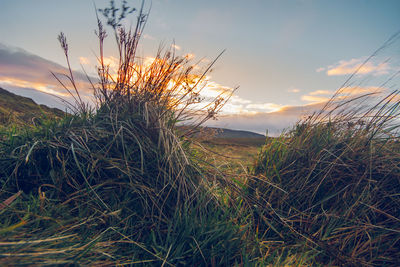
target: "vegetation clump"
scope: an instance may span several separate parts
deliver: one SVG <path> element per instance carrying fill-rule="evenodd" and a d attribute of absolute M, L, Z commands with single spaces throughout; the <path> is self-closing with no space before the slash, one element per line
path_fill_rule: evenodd
<path fill-rule="evenodd" d="M 357 102 L 369 102 L 375 96 L 365 95 L 348 100 L 342 100 L 335 106 L 333 100 L 320 112 L 297 124 L 294 129 L 276 139 L 268 139 L 255 164 L 254 171 L 259 179 L 252 179 L 249 184 L 252 201 L 257 207 L 255 211 L 259 227 L 264 238 L 280 241 L 300 240 L 319 254 L 316 260 L 324 264 L 357 265 L 395 265 L 399 263 L 400 247 L 399 221 L 400 207 L 399 189 L 400 185 L 399 155 L 400 149 L 397 131 L 399 114 L 397 96 L 396 92 L 386 97 L 375 106 L 360 108 Z"/>
<path fill-rule="evenodd" d="M 137 46 L 147 17 L 143 10 L 143 4 L 139 11 L 135 31 L 127 30 L 119 23 L 127 11 L 125 1 L 120 15 L 112 0 L 111 7 L 102 11 L 114 31 L 120 56 L 118 70 L 112 70 L 104 63 L 103 46 L 106 33 L 99 19 L 97 35 L 100 43 L 99 72 L 99 83 L 92 82 L 96 102 L 94 107 L 84 102 L 75 83 L 72 70 L 68 78 L 70 86 L 62 82 L 58 76 L 53 74 L 70 94 L 74 102 L 68 104 L 71 113 L 62 120 L 49 122 L 25 131 L 10 133 L 4 130 L 0 152 L 0 173 L 3 199 L 9 197 L 0 208 L 0 215 L 8 220 L 1 222 L 2 240 L 8 240 L 0 244 L 0 263 L 5 264 L 18 263 L 31 264 L 133 264 L 137 263 L 153 265 L 229 265 L 243 261 L 242 253 L 243 233 L 232 221 L 228 215 L 229 211 L 222 208 L 224 204 L 208 191 L 209 183 L 199 165 L 195 163 L 189 151 L 190 137 L 203 122 L 214 117 L 225 101 L 221 95 L 202 107 L 204 112 L 195 112 L 192 106 L 203 104 L 199 93 L 204 85 L 205 73 L 196 74 L 187 57 L 176 56 L 173 50 L 160 51 L 149 65 L 140 64 L 136 55 Z M 69 48 L 64 34 L 60 34 L 59 39 L 69 65 L 68 52 Z M 179 123 L 190 118 L 193 126 L 179 127 Z M 11 248 L 16 253 L 7 253 Z"/>

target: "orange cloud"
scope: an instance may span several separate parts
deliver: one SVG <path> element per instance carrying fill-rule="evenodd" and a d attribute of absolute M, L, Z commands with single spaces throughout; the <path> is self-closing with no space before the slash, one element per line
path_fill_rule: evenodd
<path fill-rule="evenodd" d="M 119 63 L 119 59 L 116 58 L 112 56 L 104 56 L 103 59 L 104 65 L 108 66 L 109 67 L 111 72 L 116 72 L 118 71 Z"/>
<path fill-rule="evenodd" d="M 357 71 L 358 74 L 368 74 L 381 75 L 388 74 L 390 67 L 388 63 L 386 62 L 378 64 L 374 64 L 373 62 L 369 61 L 364 64 L 365 58 L 357 58 L 349 60 L 340 60 L 337 64 L 331 65 L 326 68 L 327 69 L 326 73 L 328 76 L 347 75 L 355 73 Z M 323 71 L 325 68 L 318 68 L 317 72 Z"/>
<path fill-rule="evenodd" d="M 370 86 L 365 87 L 359 86 L 356 86 L 352 87 L 344 87 L 339 90 L 340 94 L 346 94 L 352 96 L 367 94 L 373 93 L 374 94 L 378 94 L 383 93 L 388 90 L 387 89 L 382 87 Z"/>
<path fill-rule="evenodd" d="M 329 95 L 333 94 L 333 92 L 328 90 L 319 90 L 311 92 L 310 91 L 309 95 L 314 95 L 312 96 L 317 95 Z"/>
<path fill-rule="evenodd" d="M 319 103 L 328 101 L 331 98 L 326 96 L 329 95 L 333 95 L 333 92 L 328 90 L 317 90 L 311 92 L 306 95 L 301 96 L 301 100 L 314 103 Z"/>
<path fill-rule="evenodd" d="M 319 103 L 328 101 L 331 98 L 318 96 L 307 95 L 303 95 L 301 98 L 301 100 L 314 103 Z"/>
<path fill-rule="evenodd" d="M 86 57 L 79 57 L 79 60 L 80 64 L 85 65 L 89 65 L 90 64 L 90 60 Z"/>
<path fill-rule="evenodd" d="M 38 99 L 50 99 L 49 95 L 51 95 L 63 98 L 68 101 L 70 101 L 71 97 L 65 89 L 54 77 L 51 72 L 55 73 L 64 84 L 70 89 L 71 89 L 70 81 L 64 76 L 69 74 L 69 72 L 66 68 L 56 63 L 32 54 L 24 50 L 0 44 L 0 84 L 18 94 L 18 90 L 28 92 L 26 91 L 45 93 L 47 97 L 37 95 Z M 80 72 L 73 71 L 73 74 L 77 88 L 78 88 L 82 98 L 88 100 L 92 94 L 92 87 L 87 79 L 86 75 Z M 43 103 L 54 107 L 53 103 Z M 91 78 L 94 83 L 96 83 L 96 78 Z"/>
<path fill-rule="evenodd" d="M 23 80 L 10 77 L 0 77 L 0 84 L 7 86 L 11 86 L 25 88 L 29 88 L 37 90 L 44 93 L 55 95 L 61 97 L 69 97 L 70 95 L 64 89 L 64 92 L 60 92 L 58 88 L 58 90 L 53 87 L 55 86 L 48 85 L 44 83 L 36 82 L 31 82 Z"/>
<path fill-rule="evenodd" d="M 343 87 L 337 91 L 335 96 L 335 100 L 339 101 L 356 97 L 368 94 L 375 94 L 380 95 L 388 90 L 385 88 L 373 86 L 368 86 L 364 87 L 360 86 L 354 86 L 352 87 Z M 328 101 L 331 97 L 326 96 L 333 96 L 335 92 L 327 90 L 317 90 L 310 93 L 301 97 L 301 100 L 309 102 L 316 103 L 324 102 Z"/>

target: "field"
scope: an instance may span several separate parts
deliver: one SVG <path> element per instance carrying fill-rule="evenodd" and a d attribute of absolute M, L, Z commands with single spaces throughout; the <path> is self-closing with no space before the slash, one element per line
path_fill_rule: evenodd
<path fill-rule="evenodd" d="M 214 138 L 211 140 L 202 142 L 203 149 L 198 149 L 198 150 L 205 162 L 209 162 L 221 169 L 238 173 L 247 173 L 249 168 L 251 168 L 254 163 L 257 156 L 261 149 L 261 147 L 265 142 L 265 138 Z"/>

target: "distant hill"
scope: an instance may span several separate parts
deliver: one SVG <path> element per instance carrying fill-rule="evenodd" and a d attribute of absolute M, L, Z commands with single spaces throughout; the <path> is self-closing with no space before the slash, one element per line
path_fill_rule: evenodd
<path fill-rule="evenodd" d="M 19 124 L 27 123 L 31 123 L 33 118 L 41 117 L 43 115 L 55 118 L 64 116 L 64 112 L 59 109 L 55 108 L 51 108 L 44 105 L 40 105 L 36 103 L 30 98 L 20 96 L 10 92 L 0 87 L 0 125 L 4 125 L 11 122 Z"/>
<path fill-rule="evenodd" d="M 206 127 L 209 129 L 214 130 L 215 130 L 215 138 L 264 138 L 264 140 L 266 136 L 264 135 L 248 131 L 240 130 L 235 130 L 223 128 Z"/>
<path fill-rule="evenodd" d="M 252 146 L 259 146 L 265 144 L 266 136 L 264 135 L 248 131 L 239 130 L 235 130 L 222 128 L 209 127 L 205 127 L 202 134 L 209 135 L 205 141 L 211 143 L 223 145 L 229 145 Z"/>

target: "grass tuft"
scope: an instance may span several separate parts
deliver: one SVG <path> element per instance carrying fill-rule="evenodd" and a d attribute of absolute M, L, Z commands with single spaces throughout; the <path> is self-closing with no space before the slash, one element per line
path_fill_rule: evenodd
<path fill-rule="evenodd" d="M 263 239 L 271 239 L 286 244 L 301 241 L 318 255 L 317 261 L 323 264 L 344 265 L 397 265 L 400 254 L 399 246 L 400 238 L 400 200 L 398 192 L 400 185 L 400 147 L 397 131 L 399 114 L 397 93 L 393 93 L 381 100 L 376 105 L 354 110 L 347 109 L 357 106 L 355 102 L 360 100 L 367 101 L 371 96 L 365 95 L 355 99 L 346 100 L 347 108 L 343 109 L 343 101 L 331 110 L 327 109 L 310 117 L 297 125 L 293 130 L 277 138 L 267 140 L 254 168 L 254 173 L 257 177 L 249 182 L 250 192 L 249 197 L 255 208 L 257 227 Z"/>

